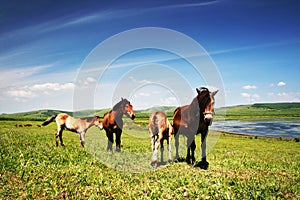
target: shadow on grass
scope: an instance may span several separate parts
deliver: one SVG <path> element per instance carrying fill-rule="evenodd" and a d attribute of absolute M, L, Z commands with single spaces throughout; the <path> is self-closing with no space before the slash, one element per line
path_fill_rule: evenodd
<path fill-rule="evenodd" d="M 207 170 L 209 166 L 209 163 L 206 161 L 199 161 L 201 162 L 197 162 L 192 166 L 205 170 Z M 180 157 L 174 160 L 174 162 L 182 163 L 187 161 L 186 160 L 184 157 Z"/>

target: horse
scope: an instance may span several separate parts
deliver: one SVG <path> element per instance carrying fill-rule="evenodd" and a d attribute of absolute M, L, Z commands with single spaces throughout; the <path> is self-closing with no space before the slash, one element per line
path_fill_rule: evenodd
<path fill-rule="evenodd" d="M 65 113 L 59 113 L 61 114 L 57 114 L 53 115 L 47 119 L 42 123 L 42 126 L 45 126 L 49 124 L 55 120 L 57 125 L 57 132 L 55 133 L 56 139 L 56 144 L 57 148 L 59 146 L 58 137 L 59 137 L 61 145 L 61 146 L 65 146 L 64 145 L 62 137 L 62 133 L 65 128 L 70 131 L 77 133 L 80 135 L 80 143 L 83 148 L 84 148 L 84 142 L 85 144 L 84 136 L 88 129 L 94 125 L 99 127 L 99 129 L 101 124 L 100 121 L 100 117 L 98 116 L 93 117 L 76 119 L 72 117 Z"/>
<path fill-rule="evenodd" d="M 195 135 L 201 133 L 201 139 L 202 159 L 200 163 L 199 161 L 199 166 L 207 169 L 209 164 L 206 159 L 206 139 L 208 132 L 208 128 L 211 124 L 213 119 L 214 111 L 214 97 L 218 91 L 210 92 L 207 88 L 203 87 L 199 89 L 196 87 L 197 95 L 192 101 L 191 104 L 176 108 L 174 112 L 173 121 L 173 126 L 174 132 L 176 153 L 175 160 L 179 159 L 178 151 L 179 143 L 179 135 L 181 134 L 187 136 L 187 151 L 186 162 L 189 164 L 194 164 L 196 160 L 194 154 L 196 148 L 195 139 Z"/>
<path fill-rule="evenodd" d="M 121 101 L 117 103 L 117 104 L 113 106 L 112 110 L 104 114 L 102 122 L 102 128 L 106 131 L 106 135 L 108 139 L 107 150 L 108 151 L 112 151 L 112 145 L 114 142 L 114 137 L 113 133 L 116 133 L 116 151 L 119 152 L 121 151 L 121 137 L 123 126 L 123 122 L 122 118 L 124 114 L 128 117 L 134 120 L 135 116 L 135 114 L 133 110 L 133 107 L 127 99 L 125 99 L 121 98 Z"/>
<path fill-rule="evenodd" d="M 151 164 L 153 164 L 156 168 L 157 166 L 157 154 L 159 145 L 161 145 L 161 162 L 163 162 L 163 154 L 164 148 L 163 144 L 164 140 L 167 140 L 169 161 L 170 162 L 172 161 L 171 148 L 171 138 L 173 130 L 173 129 L 167 118 L 166 114 L 163 112 L 153 112 L 150 116 L 148 126 L 150 134 L 151 139 L 152 151 L 152 160 Z"/>

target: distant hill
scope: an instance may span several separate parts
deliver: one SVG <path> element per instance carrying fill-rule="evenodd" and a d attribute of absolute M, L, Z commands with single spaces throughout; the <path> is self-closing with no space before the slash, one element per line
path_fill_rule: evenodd
<path fill-rule="evenodd" d="M 300 103 L 259 103 L 251 105 L 242 105 L 216 109 L 215 112 L 217 120 L 221 115 L 226 117 L 226 120 L 235 119 L 246 119 L 269 118 L 300 118 Z M 39 110 L 35 111 L 25 112 L 10 114 L 0 114 L 0 120 L 27 120 L 42 121 L 54 114 L 62 113 L 63 112 L 76 117 L 86 117 L 93 116 L 97 115 L 101 117 L 111 109 L 100 109 L 98 110 L 88 110 L 78 111 L 74 113 L 73 112 L 57 110 Z M 166 112 L 168 117 L 172 117 L 176 107 L 172 106 L 161 106 L 157 107 L 154 107 L 142 110 L 137 110 L 135 111 L 137 118 L 148 118 L 150 113 L 158 111 Z"/>
<path fill-rule="evenodd" d="M 45 109 L 47 110 L 40 110 L 34 111 L 24 112 L 9 114 L 1 114 L 0 116 L 0 120 L 21 120 L 38 121 L 42 121 L 55 114 L 62 113 L 66 113 L 70 115 L 78 118 L 82 117 L 86 117 L 98 115 L 102 118 L 104 114 L 110 110 L 112 109 L 87 110 L 77 111 L 74 113 L 69 111 L 57 110 L 51 110 Z M 162 111 L 172 115 L 176 107 L 164 106 L 160 106 L 162 107 L 153 107 L 148 109 L 135 111 L 137 117 L 148 118 L 150 113 L 158 111 Z"/>
<path fill-rule="evenodd" d="M 248 119 L 269 118 L 299 118 L 300 116 L 300 103 L 255 103 L 257 104 L 249 105 L 242 105 L 216 109 L 216 115 L 221 112 L 226 112 L 226 118 L 227 120 L 234 119 Z"/>

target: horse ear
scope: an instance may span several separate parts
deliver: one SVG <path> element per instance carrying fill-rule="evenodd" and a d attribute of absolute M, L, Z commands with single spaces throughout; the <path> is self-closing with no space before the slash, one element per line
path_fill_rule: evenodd
<path fill-rule="evenodd" d="M 121 99 L 122 102 L 124 100 L 122 96 Z"/>
<path fill-rule="evenodd" d="M 217 91 L 211 92 L 211 96 L 215 96 L 219 90 L 215 90 Z"/>
<path fill-rule="evenodd" d="M 196 90 L 199 95 L 201 91 L 197 88 L 196 89 Z"/>

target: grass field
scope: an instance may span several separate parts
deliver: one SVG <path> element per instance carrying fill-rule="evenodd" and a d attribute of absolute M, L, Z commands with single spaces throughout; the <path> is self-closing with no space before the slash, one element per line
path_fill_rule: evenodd
<path fill-rule="evenodd" d="M 65 147 L 56 148 L 54 134 L 56 128 L 54 123 L 42 128 L 35 126 L 41 122 L 0 121 L 1 128 L 0 133 L 0 154 L 1 158 L 0 167 L 0 199 L 139 199 L 251 199 L 300 199 L 300 143 L 293 140 L 282 140 L 266 138 L 220 134 L 211 131 L 209 135 L 217 135 L 217 141 L 208 155 L 209 168 L 204 170 L 182 162 L 174 163 L 154 169 L 150 166 L 151 150 L 147 130 L 142 126 L 126 126 L 122 137 L 123 153 L 113 153 L 101 152 L 101 148 L 105 148 L 107 140 L 104 133 L 95 127 L 90 129 L 86 136 L 87 146 L 86 150 L 80 147 L 78 134 L 64 131 L 64 139 Z M 123 163 L 129 163 L 135 158 L 140 159 L 134 166 L 140 166 L 139 170 L 129 166 L 124 168 Z M 16 128 L 14 125 L 20 123 L 32 123 L 32 127 Z M 199 137 L 196 137 L 197 143 L 197 159 L 199 159 Z M 142 168 L 142 173 L 133 173 L 138 171 Z M 123 160 L 128 158 L 129 162 Z"/>

